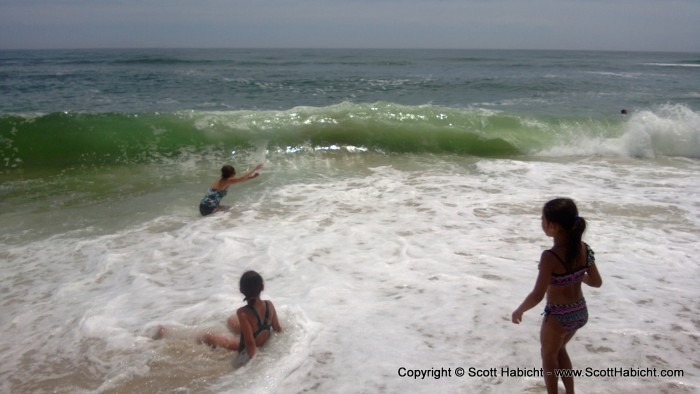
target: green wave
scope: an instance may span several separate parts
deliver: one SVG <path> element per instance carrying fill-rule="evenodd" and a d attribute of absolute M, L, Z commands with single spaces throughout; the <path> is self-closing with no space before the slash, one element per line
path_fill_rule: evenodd
<path fill-rule="evenodd" d="M 47 115 L 32 117 L 7 116 L 0 118 L 0 145 L 5 168 L 33 168 L 47 166 L 63 168 L 72 166 L 145 162 L 175 155 L 184 146 L 198 147 L 207 142 L 197 133 L 193 133 L 191 127 L 171 115 L 97 114 L 79 114 L 53 113 Z"/>
<path fill-rule="evenodd" d="M 139 114 L 117 113 L 53 113 L 44 115 L 22 116 L 13 115 L 0 117 L 0 149 L 4 170 L 34 168 L 46 166 L 61 168 L 155 162 L 179 157 L 185 153 L 204 153 L 210 151 L 254 151 L 264 143 L 268 150 L 292 153 L 315 152 L 332 147 L 338 149 L 359 148 L 364 151 L 387 153 L 425 153 L 467 155 L 483 157 L 508 157 L 532 153 L 549 147 L 556 141 L 575 144 L 584 135 L 607 138 L 620 132 L 620 121 L 611 125 L 606 121 L 550 119 L 480 110 L 447 108 L 428 105 L 404 106 L 388 103 L 360 104 L 343 103 L 327 107 L 299 107 L 281 111 L 184 112 Z"/>

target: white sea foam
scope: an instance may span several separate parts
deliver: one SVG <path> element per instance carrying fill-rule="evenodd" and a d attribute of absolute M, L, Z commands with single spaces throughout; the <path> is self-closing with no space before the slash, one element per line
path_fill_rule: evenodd
<path fill-rule="evenodd" d="M 642 111 L 633 115 L 630 119 L 623 141 L 628 153 L 636 157 L 654 157 L 658 155 L 700 158 L 700 115 L 684 106 L 676 105 L 666 105 L 655 111 Z"/>
<path fill-rule="evenodd" d="M 639 78 L 644 77 L 647 75 L 641 73 L 641 72 L 632 73 L 628 72 L 617 72 L 597 71 L 590 71 L 585 73 L 588 74 L 606 76 L 624 78 Z"/>
<path fill-rule="evenodd" d="M 664 105 L 651 110 L 641 110 L 630 115 L 622 125 L 618 136 L 608 122 L 567 122 L 556 126 L 541 124 L 538 128 L 552 135 L 553 141 L 550 146 L 540 149 L 534 154 L 540 156 L 566 157 L 573 156 L 616 156 L 651 159 L 661 156 L 700 158 L 700 114 L 682 105 Z"/>
<path fill-rule="evenodd" d="M 666 67 L 680 67 L 695 68 L 700 67 L 700 64 L 686 63 L 646 63 L 644 64 L 649 66 Z"/>
<path fill-rule="evenodd" d="M 541 378 L 454 377 L 455 368 L 531 368 L 540 366 L 538 337 L 541 305 L 527 313 L 521 326 L 510 324 L 510 313 L 533 287 L 539 253 L 551 244 L 540 229 L 540 206 L 549 198 L 565 195 L 575 198 L 590 227 L 585 239 L 593 246 L 605 284 L 599 290 L 584 289 L 592 318 L 568 347 L 575 367 L 681 369 L 683 378 L 581 378 L 576 381 L 581 392 L 692 392 L 700 390 L 700 368 L 695 360 L 699 335 L 697 287 L 700 223 L 700 164 L 695 160 L 642 161 L 622 158 L 520 160 L 400 156 L 328 153 L 269 161 L 258 181 L 237 188 L 226 198 L 235 205 L 232 212 L 202 218 L 176 194 L 168 215 L 107 234 L 68 234 L 2 248 L 1 379 L 1 392 L 283 392 L 523 392 L 544 390 Z M 267 282 L 263 296 L 275 302 L 285 331 L 275 337 L 249 365 L 234 371 L 229 352 L 200 345 L 189 335 L 156 341 L 149 338 L 158 324 L 193 334 L 203 329 L 225 330 L 224 320 L 242 302 L 237 281 L 245 269 L 259 270 Z M 453 376 L 420 380 L 398 376 L 400 367 L 411 369 L 451 368 Z"/>

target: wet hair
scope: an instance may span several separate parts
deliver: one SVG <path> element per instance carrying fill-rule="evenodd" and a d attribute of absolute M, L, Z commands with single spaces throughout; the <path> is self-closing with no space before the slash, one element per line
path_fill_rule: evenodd
<path fill-rule="evenodd" d="M 236 174 L 234 167 L 230 165 L 224 165 L 221 169 L 221 178 L 223 179 L 227 179 Z"/>
<path fill-rule="evenodd" d="M 239 287 L 242 294 L 245 295 L 244 301 L 247 301 L 249 305 L 253 305 L 255 301 L 260 295 L 264 287 L 263 278 L 256 272 L 251 270 L 244 273 L 240 278 Z"/>
<path fill-rule="evenodd" d="M 585 219 L 579 216 L 577 207 L 573 200 L 569 198 L 556 198 L 546 203 L 543 208 L 543 215 L 548 222 L 558 224 L 565 233 L 567 240 L 565 245 L 566 249 L 564 263 L 568 272 L 572 271 L 573 265 L 580 253 L 582 236 L 586 228 L 586 223 Z"/>

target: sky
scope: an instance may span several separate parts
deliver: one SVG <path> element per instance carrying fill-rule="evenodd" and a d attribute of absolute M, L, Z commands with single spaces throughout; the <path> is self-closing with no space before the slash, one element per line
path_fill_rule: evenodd
<path fill-rule="evenodd" d="M 0 0 L 0 49 L 101 48 L 385 48 L 544 49 L 700 52 L 700 0 Z"/>

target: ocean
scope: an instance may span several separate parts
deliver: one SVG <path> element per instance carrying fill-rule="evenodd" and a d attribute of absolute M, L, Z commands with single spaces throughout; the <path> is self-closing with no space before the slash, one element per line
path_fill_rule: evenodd
<path fill-rule="evenodd" d="M 580 393 L 700 393 L 700 309 L 698 285 L 700 245 L 700 53 L 676 53 L 473 50 L 190 49 L 0 51 L 0 330 L 0 392 L 11 393 L 406 393 L 520 393 L 545 391 L 540 369 L 539 330 L 544 303 L 526 313 L 520 326 L 511 324 L 509 316 L 533 287 L 540 253 L 552 245 L 540 228 L 541 207 L 549 198 L 573 197 L 589 226 L 584 238 L 594 250 L 604 283 L 600 289 L 584 288 L 591 318 L 567 347 L 575 368 L 583 373 L 575 382 Z M 204 330 L 225 330 L 225 320 L 243 303 L 237 280 L 249 268 L 265 277 L 264 298 L 274 301 L 283 328 L 246 367 L 234 369 L 231 352 L 202 345 L 192 338 Z M 223 201 L 231 210 L 202 218 L 196 207 L 224 163 L 234 165 L 239 173 L 264 162 L 259 178 L 233 186 Z M 178 334 L 159 340 L 150 339 L 159 324 Z"/>

